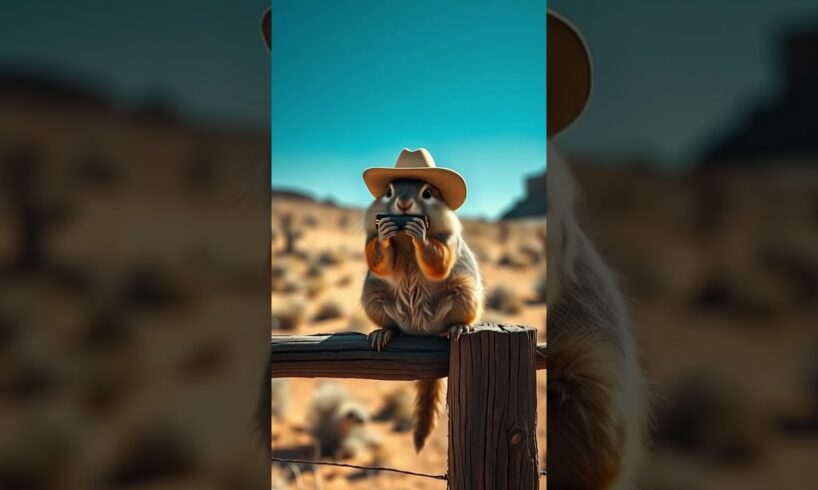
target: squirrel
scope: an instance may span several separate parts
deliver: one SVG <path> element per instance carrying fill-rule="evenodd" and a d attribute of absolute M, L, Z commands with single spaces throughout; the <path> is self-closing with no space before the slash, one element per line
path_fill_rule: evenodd
<path fill-rule="evenodd" d="M 373 201 L 365 213 L 366 244 L 365 254 L 369 270 L 364 283 L 361 301 L 366 314 L 380 328 L 369 334 L 370 345 L 379 350 L 387 346 L 390 340 L 401 333 L 415 335 L 444 335 L 456 341 L 462 333 L 470 331 L 482 314 L 484 302 L 483 285 L 476 258 L 464 240 L 460 221 L 437 187 L 423 180 L 401 178 L 389 182 L 382 194 Z M 414 446 L 419 453 L 435 425 L 441 399 L 442 380 L 436 379 L 416 381 L 417 394 L 414 412 Z M 402 229 L 386 216 L 376 221 L 377 214 L 393 214 L 426 215 L 429 219 L 415 218 Z"/>
<path fill-rule="evenodd" d="M 642 455 L 648 428 L 647 390 L 624 302 L 611 273 L 579 226 L 574 214 L 574 185 L 568 167 L 549 144 L 547 192 L 548 199 L 547 298 L 547 354 L 548 358 L 547 407 L 548 445 L 547 457 L 548 483 L 551 488 L 581 488 L 603 490 L 629 490 L 636 487 L 636 474 Z"/>

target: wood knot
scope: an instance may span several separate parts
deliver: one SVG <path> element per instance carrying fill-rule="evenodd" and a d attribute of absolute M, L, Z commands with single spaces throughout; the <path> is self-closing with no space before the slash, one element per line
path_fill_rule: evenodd
<path fill-rule="evenodd" d="M 512 433 L 510 439 L 510 444 L 513 445 L 519 445 L 525 438 L 525 434 L 523 430 L 519 429 L 515 429 Z"/>

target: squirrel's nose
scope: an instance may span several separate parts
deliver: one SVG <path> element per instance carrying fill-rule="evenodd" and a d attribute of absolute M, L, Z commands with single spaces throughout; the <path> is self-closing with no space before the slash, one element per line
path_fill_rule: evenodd
<path fill-rule="evenodd" d="M 397 206 L 401 211 L 405 211 L 411 208 L 413 202 L 409 201 L 404 201 L 398 200 L 397 202 Z"/>

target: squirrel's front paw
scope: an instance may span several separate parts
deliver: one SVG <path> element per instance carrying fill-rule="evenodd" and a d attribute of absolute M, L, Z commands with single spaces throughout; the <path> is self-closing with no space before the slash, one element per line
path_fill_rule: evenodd
<path fill-rule="evenodd" d="M 381 328 L 372 332 L 367 336 L 372 348 L 380 351 L 386 347 L 391 340 L 393 338 L 399 334 L 398 330 L 394 328 Z"/>
<path fill-rule="evenodd" d="M 472 326 L 467 324 L 457 324 L 450 327 L 443 335 L 451 340 L 457 341 L 463 333 L 468 333 L 474 330 Z"/>

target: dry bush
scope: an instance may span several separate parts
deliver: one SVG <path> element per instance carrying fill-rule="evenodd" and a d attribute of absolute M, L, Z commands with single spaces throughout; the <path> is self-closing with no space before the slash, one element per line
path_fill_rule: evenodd
<path fill-rule="evenodd" d="M 301 298 L 293 298 L 277 306 L 274 301 L 272 309 L 272 317 L 271 330 L 291 331 L 297 329 L 306 319 L 306 304 Z"/>
<path fill-rule="evenodd" d="M 289 408 L 292 395 L 290 389 L 289 380 L 285 378 L 272 378 L 270 387 L 271 391 L 271 417 L 277 421 L 281 421 L 285 420 L 287 412 Z"/>
<path fill-rule="evenodd" d="M 335 249 L 335 250 L 322 250 L 318 256 L 317 261 L 321 264 L 328 266 L 335 266 L 340 265 L 344 262 L 346 258 L 344 253 L 340 250 Z"/>
<path fill-rule="evenodd" d="M 518 251 L 505 251 L 498 261 L 498 266 L 508 267 L 518 269 L 523 269 L 529 267 L 530 261 L 526 256 L 522 254 Z"/>
<path fill-rule="evenodd" d="M 382 406 L 374 420 L 382 421 L 386 421 L 390 420 L 394 421 L 393 430 L 400 432 L 411 430 L 413 423 L 413 411 L 414 409 L 413 396 L 409 390 L 402 386 L 395 389 L 385 394 L 383 400 Z"/>
<path fill-rule="evenodd" d="M 337 223 L 338 227 L 342 230 L 346 230 L 350 225 L 352 220 L 350 218 L 347 214 L 340 214 Z"/>
<path fill-rule="evenodd" d="M 523 307 L 523 299 L 514 289 L 503 285 L 501 285 L 494 288 L 489 294 L 487 300 L 488 307 L 494 310 L 507 314 L 516 314 L 521 312 Z"/>
<path fill-rule="evenodd" d="M 322 278 L 324 273 L 324 265 L 319 262 L 319 261 L 315 260 L 311 262 L 306 271 L 305 276 L 312 279 Z"/>
<path fill-rule="evenodd" d="M 279 225 L 279 230 L 283 233 L 283 237 L 285 242 L 284 247 L 281 253 L 286 254 L 293 254 L 297 252 L 296 245 L 299 240 L 303 237 L 303 231 L 296 228 L 294 217 L 292 213 L 285 213 L 280 216 Z"/>
<path fill-rule="evenodd" d="M 334 319 L 341 318 L 344 316 L 344 311 L 339 301 L 333 300 L 328 300 L 321 305 L 312 320 L 317 322 Z"/>
<path fill-rule="evenodd" d="M 763 417 L 744 391 L 734 383 L 705 376 L 693 376 L 683 381 L 671 394 L 662 397 L 664 403 L 657 412 L 654 438 L 657 445 L 674 448 L 717 464 L 734 464 L 751 462 L 761 455 L 765 434 L 761 431 Z"/>
<path fill-rule="evenodd" d="M 323 292 L 326 288 L 327 284 L 323 279 L 319 278 L 311 278 L 306 281 L 304 285 L 304 293 L 308 299 L 314 299 Z"/>
<path fill-rule="evenodd" d="M 307 417 L 308 431 L 313 437 L 316 445 L 320 450 L 322 456 L 343 459 L 354 456 L 363 449 L 377 446 L 377 442 L 374 436 L 368 429 L 369 415 L 365 408 L 350 398 L 346 391 L 336 383 L 326 382 L 318 386 Z"/>
<path fill-rule="evenodd" d="M 534 303 L 546 303 L 547 276 L 547 272 L 543 271 L 541 275 L 536 281 L 534 285 L 535 294 Z"/>
<path fill-rule="evenodd" d="M 303 217 L 302 222 L 305 227 L 314 228 L 319 227 L 320 223 L 319 219 L 315 215 L 310 213 Z"/>
<path fill-rule="evenodd" d="M 540 245 L 541 244 L 535 243 L 525 242 L 519 245 L 518 249 L 519 255 L 526 258 L 529 264 L 539 264 L 545 260 L 544 251 Z"/>
<path fill-rule="evenodd" d="M 298 291 L 298 283 L 293 279 L 292 264 L 288 261 L 274 261 L 271 267 L 271 289 L 273 292 L 288 293 L 292 293 Z"/>
<path fill-rule="evenodd" d="M 338 279 L 336 282 L 336 286 L 339 287 L 344 287 L 349 286 L 352 282 L 354 277 L 350 274 L 346 274 Z"/>

